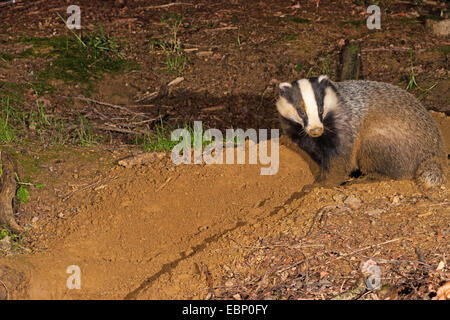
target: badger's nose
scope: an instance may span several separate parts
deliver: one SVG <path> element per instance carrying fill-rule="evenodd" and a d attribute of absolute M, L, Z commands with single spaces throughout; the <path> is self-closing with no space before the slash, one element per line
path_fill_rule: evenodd
<path fill-rule="evenodd" d="M 322 135 L 324 130 L 323 127 L 314 127 L 312 128 L 308 131 L 308 132 L 310 136 L 314 137 L 318 137 Z"/>

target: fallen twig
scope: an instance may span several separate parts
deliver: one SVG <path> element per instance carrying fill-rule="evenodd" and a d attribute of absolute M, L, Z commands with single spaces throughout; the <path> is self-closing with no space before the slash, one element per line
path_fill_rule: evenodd
<path fill-rule="evenodd" d="M 172 177 L 170 177 L 154 192 L 159 192 L 161 190 L 171 181 Z"/>
<path fill-rule="evenodd" d="M 105 106 L 119 109 L 127 112 L 134 115 L 143 117 L 147 117 L 145 114 L 141 113 L 137 113 L 124 106 L 116 105 L 105 102 L 99 101 L 94 99 L 83 97 L 75 97 L 63 96 L 59 96 L 62 97 L 70 99 L 75 99 L 84 101 L 91 102 L 101 105 Z"/>
<path fill-rule="evenodd" d="M 212 295 L 210 296 L 214 296 L 214 289 L 213 282 L 212 278 L 211 273 L 208 269 L 207 265 L 203 263 L 201 263 L 202 267 L 202 272 L 205 276 L 206 280 L 207 283 L 209 288 L 209 293 Z"/>
<path fill-rule="evenodd" d="M 102 180 L 98 180 L 98 181 L 81 188 L 73 191 L 71 192 L 62 199 L 63 202 L 67 200 L 71 197 L 76 193 L 80 191 L 83 191 L 94 186 L 98 185 L 101 181 Z"/>
<path fill-rule="evenodd" d="M 408 47 L 380 47 L 378 48 L 365 48 L 361 49 L 361 52 L 371 52 L 388 51 L 401 51 L 408 52 L 412 49 Z M 415 49 L 415 51 L 420 52 L 426 51 L 426 49 Z"/>
<path fill-rule="evenodd" d="M 367 256 L 361 254 L 357 251 L 353 249 L 349 246 L 345 246 L 355 254 L 366 259 L 371 259 L 379 263 L 401 263 L 403 262 L 412 264 L 415 263 L 423 265 L 429 268 L 432 268 L 431 265 L 430 265 L 418 260 L 406 260 L 402 259 L 394 260 L 388 260 L 380 258 L 376 258 Z"/>
<path fill-rule="evenodd" d="M 308 231 L 302 238 L 303 239 L 304 239 L 311 235 L 314 227 L 317 222 L 321 222 L 324 215 L 326 211 L 329 211 L 335 209 L 347 210 L 347 209 L 337 205 L 330 205 L 322 207 L 320 210 L 318 210 L 314 217 L 314 219 Z"/>
<path fill-rule="evenodd" d="M 2 284 L 6 291 L 6 300 L 9 300 L 9 291 L 6 285 L 5 284 L 1 279 L 0 282 Z"/>
<path fill-rule="evenodd" d="M 184 77 L 178 77 L 176 78 L 167 84 L 168 87 L 176 85 L 181 82 L 184 81 Z"/>
<path fill-rule="evenodd" d="M 336 259 L 339 259 L 345 257 L 354 253 L 356 253 L 370 249 L 374 247 L 375 247 L 386 244 L 398 241 L 404 238 L 396 238 L 394 239 L 388 240 L 384 242 L 368 246 L 356 250 L 355 249 L 353 253 L 342 254 L 341 256 Z"/>
<path fill-rule="evenodd" d="M 0 181 L 0 224 L 4 225 L 14 232 L 19 233 L 23 230 L 21 226 L 19 226 L 15 220 L 14 216 L 14 212 L 12 204 L 14 198 L 16 194 L 16 188 L 17 184 L 16 175 L 16 164 L 14 160 L 11 155 L 4 151 L 0 151 L 0 166 L 1 170 Z"/>
<path fill-rule="evenodd" d="M 157 98 L 159 94 L 159 91 L 157 91 L 150 93 L 146 93 L 134 101 L 136 102 L 140 102 L 146 100 L 150 101 Z"/>
<path fill-rule="evenodd" d="M 170 3 L 162 5 L 151 6 L 143 7 L 144 11 L 145 10 L 155 9 L 166 8 L 177 5 L 195 5 L 191 3 L 178 2 L 174 2 L 176 3 Z"/>
<path fill-rule="evenodd" d="M 263 246 L 245 246 L 240 244 L 236 241 L 234 239 L 230 239 L 234 242 L 239 245 L 239 247 L 247 249 L 272 249 L 277 248 L 296 249 L 309 248 L 318 247 L 322 247 L 326 246 L 323 244 L 319 244 L 313 245 L 315 244 L 307 245 L 300 245 L 302 244 L 294 245 L 276 245 L 278 244 Z"/>
<path fill-rule="evenodd" d="M 230 26 L 226 26 L 228 27 L 223 27 L 211 29 L 204 29 L 203 31 L 207 32 L 222 31 L 230 30 L 234 30 L 238 29 L 238 27 Z"/>

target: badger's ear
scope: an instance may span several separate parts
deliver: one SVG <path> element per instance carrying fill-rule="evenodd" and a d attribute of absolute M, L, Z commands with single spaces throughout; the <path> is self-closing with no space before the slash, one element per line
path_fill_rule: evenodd
<path fill-rule="evenodd" d="M 291 96 L 292 88 L 292 84 L 288 82 L 284 82 L 279 84 L 279 93 L 281 97 L 288 98 Z"/>
<path fill-rule="evenodd" d="M 325 80 L 328 81 L 329 79 L 327 75 L 320 75 L 318 78 L 318 82 L 320 83 Z"/>

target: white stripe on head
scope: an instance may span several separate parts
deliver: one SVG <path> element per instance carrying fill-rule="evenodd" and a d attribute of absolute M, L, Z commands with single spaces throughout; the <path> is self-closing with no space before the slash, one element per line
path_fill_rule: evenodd
<path fill-rule="evenodd" d="M 277 109 L 281 116 L 285 118 L 298 123 L 302 125 L 303 127 L 304 123 L 303 121 L 300 117 L 297 112 L 297 111 L 294 106 L 287 101 L 284 97 L 280 97 L 276 104 Z"/>
<path fill-rule="evenodd" d="M 327 114 L 327 113 L 335 109 L 338 103 L 338 98 L 335 92 L 332 88 L 328 87 L 325 89 L 324 104 L 324 108 L 323 117 L 324 119 Z"/>
<path fill-rule="evenodd" d="M 319 117 L 319 113 L 318 106 L 316 100 L 314 91 L 310 82 L 308 79 L 302 79 L 297 81 L 300 89 L 300 90 L 305 106 L 305 111 L 307 115 L 308 119 L 308 123 L 306 129 L 307 131 L 313 128 L 319 127 L 323 129 L 323 125 Z"/>

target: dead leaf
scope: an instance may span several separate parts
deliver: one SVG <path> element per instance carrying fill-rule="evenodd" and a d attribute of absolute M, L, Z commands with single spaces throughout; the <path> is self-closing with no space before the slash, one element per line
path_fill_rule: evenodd
<path fill-rule="evenodd" d="M 450 281 L 448 282 L 442 286 L 437 290 L 437 300 L 450 300 Z"/>

